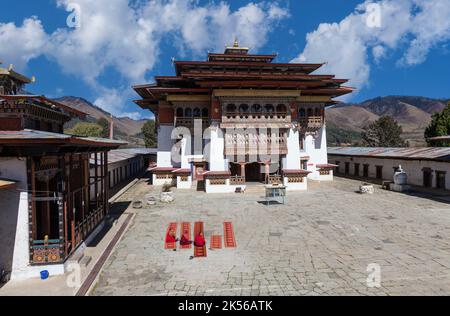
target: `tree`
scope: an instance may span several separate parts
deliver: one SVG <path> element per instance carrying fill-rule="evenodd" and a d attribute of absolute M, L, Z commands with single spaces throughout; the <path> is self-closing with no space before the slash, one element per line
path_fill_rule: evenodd
<path fill-rule="evenodd" d="M 157 147 L 157 135 L 155 121 L 153 120 L 149 120 L 143 125 L 142 130 L 142 131 L 144 138 L 145 146 L 150 148 L 154 148 Z"/>
<path fill-rule="evenodd" d="M 105 118 L 101 117 L 97 122 L 97 124 L 101 126 L 103 131 L 102 133 L 102 137 L 107 138 L 109 137 L 110 121 Z"/>
<path fill-rule="evenodd" d="M 80 122 L 75 125 L 72 129 L 67 129 L 66 133 L 75 135 L 79 136 L 90 137 L 102 137 L 104 132 L 102 126 L 98 125 L 100 124 L 92 123 Z"/>
<path fill-rule="evenodd" d="M 432 116 L 432 120 L 429 125 L 425 130 L 424 135 L 426 139 L 429 146 L 446 147 L 450 146 L 450 140 L 430 140 L 429 138 L 442 136 L 446 136 L 450 135 L 450 100 L 447 105 L 441 113 L 437 113 Z"/>
<path fill-rule="evenodd" d="M 383 116 L 379 118 L 379 119 L 365 127 L 361 135 L 364 145 L 370 147 L 407 147 L 408 144 L 401 138 L 402 131 L 402 127 L 390 116 Z"/>

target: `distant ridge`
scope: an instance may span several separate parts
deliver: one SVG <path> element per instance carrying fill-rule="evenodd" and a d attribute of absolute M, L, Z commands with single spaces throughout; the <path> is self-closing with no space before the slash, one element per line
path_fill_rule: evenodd
<path fill-rule="evenodd" d="M 135 120 L 128 117 L 113 117 L 115 137 L 119 139 L 125 140 L 136 146 L 144 146 L 144 143 L 142 135 L 142 127 L 147 120 Z M 87 121 L 96 122 L 100 119 L 105 117 L 109 122 L 111 114 L 95 105 L 83 98 L 71 96 L 65 96 L 55 100 L 73 108 L 80 110 L 88 114 Z M 69 122 L 68 127 L 72 126 L 78 122 L 76 120 Z"/>
<path fill-rule="evenodd" d="M 425 142 L 423 134 L 426 127 L 431 122 L 431 117 L 434 113 L 441 112 L 445 107 L 448 101 L 447 99 L 435 99 L 419 96 L 387 96 L 370 99 L 360 103 L 343 104 L 327 109 L 326 114 L 327 125 L 331 127 L 328 139 L 330 144 L 336 144 L 336 140 L 346 142 L 348 142 L 351 134 L 356 141 L 363 127 L 376 120 L 383 115 L 391 115 L 403 128 L 403 138 L 409 142 L 411 146 L 424 146 Z M 342 137 L 343 134 L 349 137 Z M 340 137 L 335 135 L 340 133 Z"/>

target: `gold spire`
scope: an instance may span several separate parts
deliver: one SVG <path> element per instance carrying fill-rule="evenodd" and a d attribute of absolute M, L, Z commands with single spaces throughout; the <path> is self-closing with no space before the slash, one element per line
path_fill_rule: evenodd
<path fill-rule="evenodd" d="M 236 35 L 235 40 L 233 46 L 234 48 L 238 48 L 239 46 L 238 39 Z"/>

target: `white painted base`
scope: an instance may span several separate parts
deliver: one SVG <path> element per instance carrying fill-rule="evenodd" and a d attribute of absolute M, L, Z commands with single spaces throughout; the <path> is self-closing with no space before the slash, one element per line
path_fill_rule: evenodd
<path fill-rule="evenodd" d="M 211 185 L 209 179 L 206 179 L 205 182 L 205 189 L 206 193 L 234 193 L 235 191 L 236 186 L 231 186 L 230 184 L 230 180 L 228 179 L 226 180 L 226 184 L 224 185 Z"/>
<path fill-rule="evenodd" d="M 288 177 L 283 177 L 283 185 L 286 186 L 286 191 L 303 191 L 307 190 L 307 177 L 304 177 L 303 182 L 297 183 L 289 183 L 288 181 Z"/>
<path fill-rule="evenodd" d="M 17 270 L 12 272 L 11 277 L 11 281 L 17 281 L 35 278 L 40 278 L 40 272 L 44 270 L 48 270 L 49 272 L 49 277 L 53 276 L 62 275 L 65 273 L 64 263 L 60 263 L 62 264 L 47 265 L 31 266 L 31 265 L 22 270 Z"/>
<path fill-rule="evenodd" d="M 389 186 L 390 190 L 397 192 L 407 192 L 411 190 L 411 187 L 408 185 L 391 184 Z"/>
<path fill-rule="evenodd" d="M 176 183 L 176 181 L 172 179 L 173 180 L 167 179 L 158 179 L 156 178 L 156 174 L 153 174 L 152 177 L 152 182 L 154 186 L 162 186 L 166 184 L 166 183 L 175 185 Z"/>
<path fill-rule="evenodd" d="M 320 175 L 319 173 L 318 177 L 318 180 L 321 181 L 333 181 L 333 172 L 334 171 L 330 170 L 330 174 L 328 175 Z"/>
<path fill-rule="evenodd" d="M 191 189 L 192 185 L 192 176 L 190 176 L 188 177 L 188 181 L 181 181 L 181 176 L 177 176 L 177 188 L 180 189 Z"/>

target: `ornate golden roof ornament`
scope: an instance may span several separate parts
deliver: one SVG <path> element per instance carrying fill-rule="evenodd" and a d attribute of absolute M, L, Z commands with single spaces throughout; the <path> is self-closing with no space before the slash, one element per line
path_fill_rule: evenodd
<path fill-rule="evenodd" d="M 236 35 L 235 40 L 233 46 L 234 48 L 238 48 L 239 46 L 238 39 Z"/>

